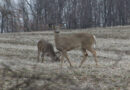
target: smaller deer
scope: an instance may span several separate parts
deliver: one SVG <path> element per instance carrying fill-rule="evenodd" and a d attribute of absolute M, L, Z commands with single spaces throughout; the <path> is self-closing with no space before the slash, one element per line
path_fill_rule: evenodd
<path fill-rule="evenodd" d="M 46 54 L 51 57 L 52 60 L 55 61 L 60 61 L 60 60 L 57 56 L 55 52 L 52 44 L 47 41 L 43 39 L 39 40 L 37 44 L 38 51 L 38 55 L 37 58 L 39 63 L 39 58 L 40 54 L 41 54 L 42 62 L 44 61 L 44 55 Z M 42 52 L 42 55 L 41 53 Z"/>

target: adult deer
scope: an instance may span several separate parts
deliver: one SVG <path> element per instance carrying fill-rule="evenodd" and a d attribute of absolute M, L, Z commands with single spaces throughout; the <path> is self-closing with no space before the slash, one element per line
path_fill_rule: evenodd
<path fill-rule="evenodd" d="M 38 55 L 37 58 L 39 62 L 39 58 L 41 51 L 42 53 L 41 58 L 42 56 L 42 63 L 44 60 L 44 55 L 47 54 L 50 56 L 53 61 L 60 61 L 60 60 L 57 56 L 55 52 L 52 44 L 47 41 L 43 39 L 39 40 L 37 44 L 38 51 Z"/>
<path fill-rule="evenodd" d="M 67 52 L 69 51 L 77 48 L 81 50 L 83 54 L 83 59 L 80 64 L 79 67 L 83 66 L 82 65 L 85 61 L 88 55 L 88 54 L 86 50 L 90 51 L 93 55 L 95 59 L 96 65 L 97 67 L 97 60 L 96 51 L 94 49 L 95 43 L 96 45 L 96 40 L 94 35 L 86 33 L 77 33 L 63 34 L 61 35 L 59 31 L 60 30 L 55 30 L 54 34 L 55 40 L 55 44 L 57 49 L 60 51 L 62 55 L 61 56 L 61 67 L 62 69 L 62 65 L 64 61 L 64 57 L 66 58 L 72 68 L 72 65 L 68 57 Z"/>

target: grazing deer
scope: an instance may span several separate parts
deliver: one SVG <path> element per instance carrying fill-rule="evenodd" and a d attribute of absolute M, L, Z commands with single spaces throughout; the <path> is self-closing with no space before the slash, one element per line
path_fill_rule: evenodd
<path fill-rule="evenodd" d="M 38 55 L 37 58 L 39 62 L 39 58 L 41 51 L 42 53 L 41 58 L 42 56 L 42 63 L 44 60 L 44 55 L 47 54 L 50 56 L 53 61 L 60 61 L 60 60 L 57 56 L 55 52 L 52 44 L 47 41 L 46 41 L 43 39 L 39 40 L 39 42 L 37 44 L 38 51 Z"/>
<path fill-rule="evenodd" d="M 61 67 L 62 69 L 62 65 L 64 61 L 64 57 L 66 58 L 72 68 L 72 65 L 67 55 L 67 51 L 68 51 L 78 48 L 83 52 L 83 59 L 80 64 L 79 66 L 80 68 L 85 61 L 88 55 L 88 54 L 86 50 L 90 51 L 93 55 L 95 59 L 96 65 L 97 67 L 97 60 L 96 51 L 94 49 L 94 45 L 96 44 L 96 40 L 94 35 L 86 33 L 74 33 L 63 35 L 63 34 L 61 35 L 59 31 L 60 30 L 55 30 L 54 35 L 55 33 L 55 44 L 57 49 L 62 53 L 61 60 Z"/>

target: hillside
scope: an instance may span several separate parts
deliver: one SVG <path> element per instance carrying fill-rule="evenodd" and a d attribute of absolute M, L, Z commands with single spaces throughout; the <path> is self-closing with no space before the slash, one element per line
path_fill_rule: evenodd
<path fill-rule="evenodd" d="M 18 88 L 21 88 L 21 90 L 130 90 L 130 26 L 126 26 L 122 27 L 118 26 L 116 27 L 98 28 L 94 28 L 79 30 L 71 30 L 67 31 L 63 30 L 62 33 L 63 34 L 71 33 L 86 32 L 94 34 L 97 38 L 96 51 L 97 51 L 98 61 L 99 66 L 97 68 L 94 61 L 94 59 L 91 54 L 89 52 L 89 56 L 86 61 L 81 68 L 77 68 L 81 61 L 82 57 L 82 53 L 78 50 L 74 50 L 69 52 L 68 54 L 71 61 L 74 67 L 70 68 L 68 63 L 66 61 L 63 66 L 63 70 L 60 69 L 60 63 L 58 62 L 51 62 L 49 58 L 47 56 L 44 63 L 37 62 L 37 48 L 36 46 L 39 39 L 43 38 L 51 42 L 55 46 L 54 42 L 54 38 L 53 31 L 35 32 L 30 32 L 10 33 L 0 34 L 0 82 L 0 88 L 4 90 L 18 90 Z"/>

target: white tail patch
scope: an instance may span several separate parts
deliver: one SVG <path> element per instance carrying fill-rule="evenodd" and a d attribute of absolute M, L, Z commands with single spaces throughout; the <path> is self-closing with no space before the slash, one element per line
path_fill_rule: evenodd
<path fill-rule="evenodd" d="M 93 35 L 95 42 L 93 45 L 93 48 L 96 48 L 96 37 L 97 36 Z"/>

